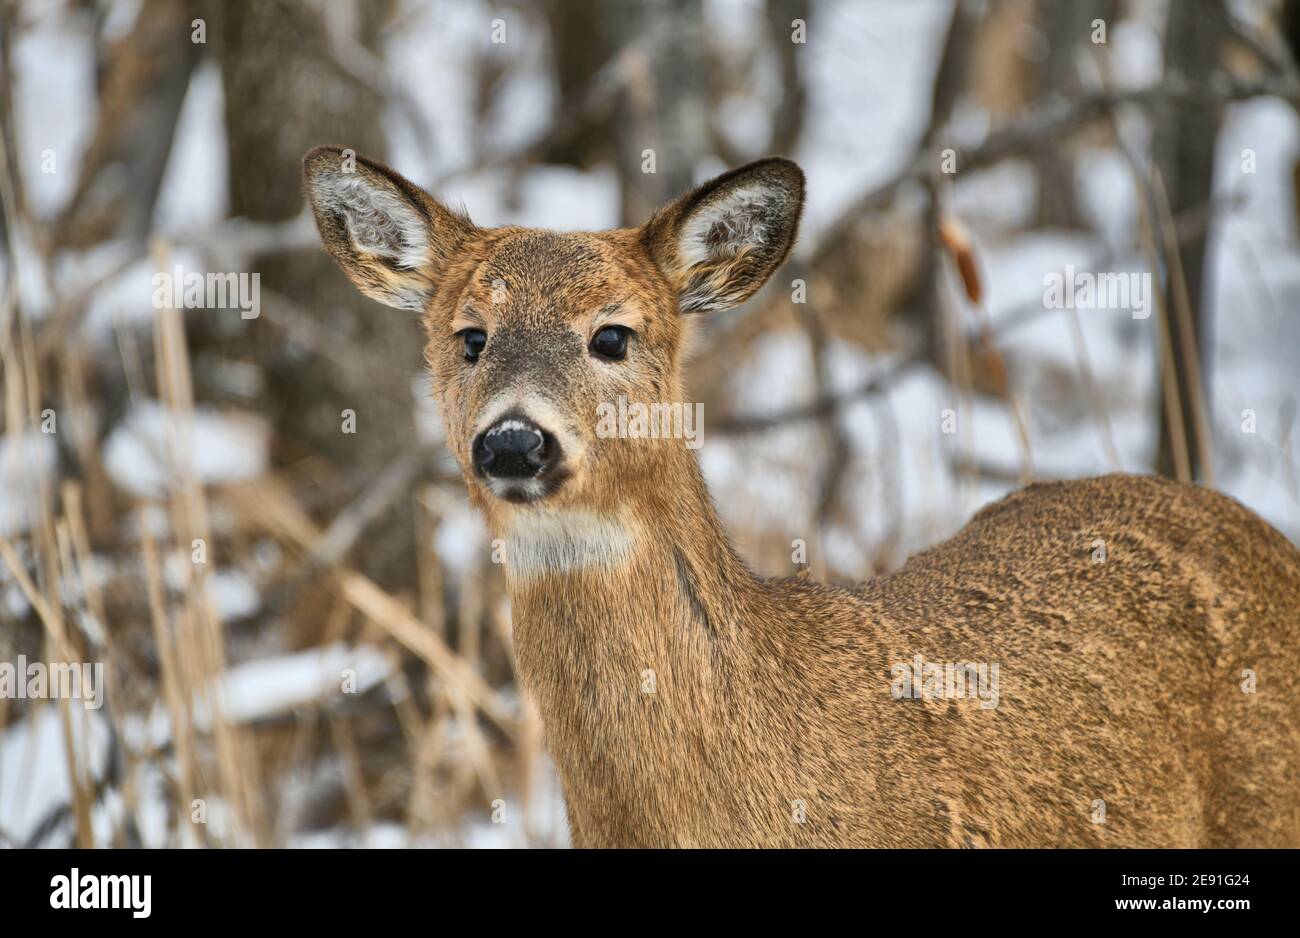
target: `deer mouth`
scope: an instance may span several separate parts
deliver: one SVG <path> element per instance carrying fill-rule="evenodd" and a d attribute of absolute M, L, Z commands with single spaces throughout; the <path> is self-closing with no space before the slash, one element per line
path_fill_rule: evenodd
<path fill-rule="evenodd" d="M 560 467 L 529 478 L 503 478 L 480 474 L 480 478 L 488 490 L 496 497 L 509 503 L 517 505 L 535 503 L 545 499 L 559 489 L 568 478 L 569 473 Z"/>

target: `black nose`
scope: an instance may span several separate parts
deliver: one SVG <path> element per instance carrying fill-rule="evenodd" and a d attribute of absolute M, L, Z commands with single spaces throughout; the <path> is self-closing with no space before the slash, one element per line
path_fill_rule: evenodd
<path fill-rule="evenodd" d="M 560 447 L 554 437 L 527 418 L 517 415 L 506 415 L 478 436 L 472 446 L 472 459 L 476 471 L 483 476 L 500 479 L 529 479 L 539 476 L 556 463 Z"/>

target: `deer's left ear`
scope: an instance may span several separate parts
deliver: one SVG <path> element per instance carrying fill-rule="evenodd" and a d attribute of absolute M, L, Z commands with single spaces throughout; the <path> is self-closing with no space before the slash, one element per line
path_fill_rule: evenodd
<path fill-rule="evenodd" d="M 769 158 L 749 164 L 715 178 L 659 210 L 643 228 L 643 237 L 653 259 L 677 289 L 680 309 L 684 312 L 732 308 L 752 296 L 787 256 L 795 240 L 804 200 L 804 174 L 794 162 L 779 158 Z"/>

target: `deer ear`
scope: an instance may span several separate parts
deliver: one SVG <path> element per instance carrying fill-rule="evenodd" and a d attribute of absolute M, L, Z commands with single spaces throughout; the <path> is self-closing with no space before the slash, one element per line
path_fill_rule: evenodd
<path fill-rule="evenodd" d="M 304 189 L 325 247 L 361 292 L 388 306 L 422 311 L 435 291 L 440 273 L 474 227 L 464 215 L 451 211 L 419 187 L 382 164 L 336 146 L 320 146 L 309 151 L 304 158 Z"/>
<path fill-rule="evenodd" d="M 643 238 L 654 260 L 677 290 L 681 312 L 735 307 L 755 293 L 787 256 L 795 240 L 804 199 L 804 174 L 794 162 L 771 157 L 735 169 L 708 182 L 659 210 L 643 229 Z"/>

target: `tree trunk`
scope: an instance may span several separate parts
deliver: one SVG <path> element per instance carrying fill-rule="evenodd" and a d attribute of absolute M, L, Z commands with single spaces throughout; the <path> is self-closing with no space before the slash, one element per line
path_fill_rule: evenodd
<path fill-rule="evenodd" d="M 267 381 L 253 405 L 269 420 L 275 432 L 272 459 L 279 469 L 311 462 L 311 483 L 323 486 L 315 502 L 334 511 L 410 448 L 414 421 L 411 386 L 421 373 L 422 332 L 414 318 L 360 296 L 322 249 L 314 248 L 254 258 L 251 269 L 261 274 L 263 314 L 257 320 L 241 321 L 237 311 L 211 310 L 190 319 L 191 352 L 203 400 L 226 398 L 213 366 L 225 358 L 258 363 Z M 383 160 L 386 149 L 380 118 L 384 104 L 380 92 L 352 78 L 334 60 L 326 15 L 345 21 L 339 26 L 363 45 L 373 45 L 389 4 L 333 3 L 327 8 L 300 0 L 227 0 L 210 8 L 219 28 L 226 116 L 232 216 L 265 222 L 284 222 L 302 211 L 301 158 L 311 146 L 333 142 Z M 414 583 L 414 533 L 409 501 L 399 500 L 378 553 L 357 559 L 365 570 L 388 587 Z M 311 314 L 312 328 L 329 354 L 297 341 L 278 324 L 276 294 Z M 355 413 L 355 432 L 345 432 L 344 412 Z"/>
<path fill-rule="evenodd" d="M 53 228 L 56 246 L 87 247 L 113 237 L 143 239 L 150 233 L 153 214 L 186 92 L 201 46 L 191 40 L 191 21 L 196 14 L 194 5 L 184 0 L 145 0 L 130 32 L 110 48 L 101 71 L 98 120 L 73 196 Z"/>
<path fill-rule="evenodd" d="M 1200 453 L 1209 441 L 1200 439 L 1209 429 L 1199 425 L 1194 395 L 1200 385 L 1207 414 L 1210 394 L 1206 356 L 1210 347 L 1212 318 L 1205 266 L 1207 233 L 1204 229 L 1183 243 L 1179 255 L 1191 306 L 1191 336 L 1186 336 L 1173 275 L 1166 277 L 1165 291 L 1176 384 L 1192 478 L 1202 478 L 1207 468 L 1201 465 Z M 1156 159 L 1168 193 L 1171 215 L 1205 206 L 1212 194 L 1215 143 L 1222 118 L 1222 106 L 1200 101 L 1172 112 L 1156 136 Z M 1166 69 L 1199 80 L 1207 80 L 1219 65 L 1224 37 L 1228 34 L 1226 13 L 1220 0 L 1197 3 L 1171 3 L 1165 39 Z M 1174 432 L 1163 404 L 1160 410 L 1160 436 L 1156 462 L 1157 471 L 1172 478 L 1175 474 Z"/>
<path fill-rule="evenodd" d="M 623 183 L 623 221 L 638 224 L 662 203 L 693 186 L 698 162 L 711 151 L 706 93 L 708 75 L 701 0 L 668 0 L 651 6 L 630 0 L 620 0 L 608 8 L 620 48 L 636 41 L 649 41 L 648 54 L 637 59 L 639 65 L 623 95 L 616 116 L 615 133 L 619 172 Z M 653 172 L 648 171 L 647 159 L 653 159 Z"/>
<path fill-rule="evenodd" d="M 1044 0 L 1038 6 L 1040 25 L 1047 39 L 1047 54 L 1039 68 L 1040 87 L 1045 94 L 1076 95 L 1080 89 L 1078 60 L 1082 50 L 1089 48 L 1095 19 L 1105 19 L 1108 29 L 1114 25 L 1113 5 L 1105 0 Z M 1064 139 L 1034 150 L 1032 157 L 1037 173 L 1037 200 L 1035 228 L 1078 228 L 1081 224 L 1075 189 L 1073 150 Z"/>

